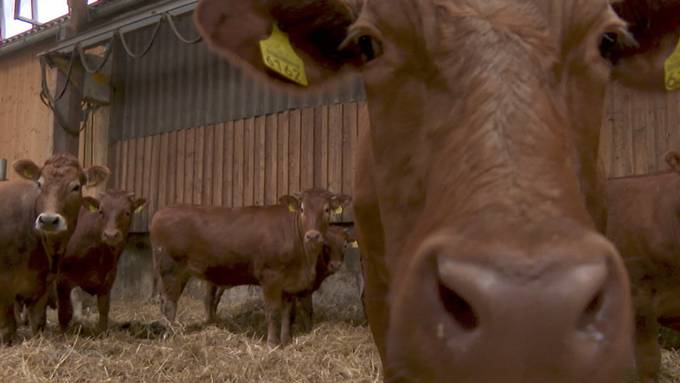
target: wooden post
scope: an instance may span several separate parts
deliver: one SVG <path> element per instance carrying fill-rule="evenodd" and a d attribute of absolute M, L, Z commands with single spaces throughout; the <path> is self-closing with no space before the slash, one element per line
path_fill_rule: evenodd
<path fill-rule="evenodd" d="M 83 94 L 83 88 L 85 77 L 85 72 L 79 60 L 75 59 L 74 66 L 71 74 L 70 83 L 65 94 L 57 103 L 55 113 L 59 113 L 62 118 L 55 118 L 53 141 L 54 153 L 70 153 L 76 156 L 78 155 L 79 142 L 78 131 L 80 127 L 82 113 L 81 102 Z M 68 0 L 71 16 L 70 22 L 60 40 L 64 40 L 74 36 L 85 29 L 89 20 L 87 0 Z M 66 73 L 59 72 L 57 82 L 57 89 L 61 89 L 67 80 Z M 62 127 L 57 121 L 61 121 L 68 126 Z"/>

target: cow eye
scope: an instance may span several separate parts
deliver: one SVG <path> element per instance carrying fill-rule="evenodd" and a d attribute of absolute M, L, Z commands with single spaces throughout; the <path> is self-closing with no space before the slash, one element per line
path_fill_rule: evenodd
<path fill-rule="evenodd" d="M 130 217 L 131 215 L 132 214 L 128 211 L 126 211 L 125 214 L 126 217 Z"/>
<path fill-rule="evenodd" d="M 81 185 L 78 183 L 74 184 L 71 188 L 71 191 L 74 192 L 79 192 L 81 189 Z"/>
<path fill-rule="evenodd" d="M 613 61 L 616 49 L 618 45 L 618 34 L 611 32 L 602 35 L 599 45 L 599 50 L 600 54 L 603 58 L 608 60 Z"/>
<path fill-rule="evenodd" d="M 370 62 L 382 55 L 382 47 L 372 36 L 368 35 L 363 35 L 358 38 L 357 43 L 362 56 L 362 60 L 366 63 Z"/>

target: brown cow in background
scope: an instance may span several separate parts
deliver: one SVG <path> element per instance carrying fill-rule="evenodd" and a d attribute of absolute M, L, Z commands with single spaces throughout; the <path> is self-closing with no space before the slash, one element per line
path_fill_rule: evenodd
<path fill-rule="evenodd" d="M 673 151 L 666 153 L 665 158 L 672 171 L 650 175 L 613 178 L 608 181 L 608 199 L 609 213 L 607 235 L 617 246 L 627 266 L 631 282 L 636 315 L 636 357 L 641 383 L 649 383 L 658 382 L 661 352 L 657 339 L 659 324 L 680 331 L 680 153 Z"/>
<path fill-rule="evenodd" d="M 57 154 L 47 160 L 42 168 L 28 160 L 17 161 L 14 165 L 15 172 L 24 179 L 0 183 L 0 339 L 7 344 L 15 337 L 17 323 L 14 313 L 16 303 L 28 306 L 30 326 L 34 334 L 45 326 L 45 307 L 48 286 L 52 284 L 59 260 L 64 254 L 68 241 L 76 226 L 81 205 L 98 207 L 98 202 L 91 198 L 82 196 L 82 188 L 106 181 L 110 173 L 106 167 L 94 166 L 84 170 L 75 157 L 65 154 Z"/>
<path fill-rule="evenodd" d="M 596 230 L 605 228 L 605 178 L 598 165 L 598 148 L 607 86 L 612 76 L 629 85 L 664 90 L 663 62 L 677 45 L 680 16 L 680 0 L 624 0 L 611 3 L 607 0 L 269 0 L 200 0 L 193 17 L 205 41 L 217 53 L 273 84 L 303 92 L 289 80 L 317 89 L 349 72 L 363 76 L 370 116 L 370 128 L 359 139 L 354 186 L 354 209 L 364 268 L 366 314 L 383 362 L 385 381 L 605 383 L 622 381 L 632 353 L 632 315 L 629 284 L 624 265 L 614 246 Z M 274 25 L 289 36 L 260 44 L 272 35 Z M 297 58 L 281 54 L 293 50 Z"/>
<path fill-rule="evenodd" d="M 58 318 L 62 330 L 66 330 L 73 316 L 73 308 L 71 299 L 73 287 L 79 287 L 86 292 L 97 296 L 97 305 L 99 314 L 98 331 L 105 331 L 108 326 L 108 316 L 110 304 L 110 292 L 116 277 L 118 261 L 124 249 L 134 214 L 141 211 L 147 201 L 142 198 L 134 198 L 134 193 L 110 190 L 99 195 L 100 209 L 89 210 L 82 207 L 76 229 L 69 243 L 64 257 L 60 260 L 57 284 L 58 306 Z"/>
<path fill-rule="evenodd" d="M 344 259 L 344 252 L 346 248 L 355 239 L 350 236 L 348 230 L 337 226 L 330 226 L 326 234 L 321 255 L 318 257 L 316 265 L 316 276 L 312 285 L 307 289 L 296 294 L 291 313 L 292 316 L 291 325 L 296 317 L 302 324 L 303 331 L 307 332 L 311 330 L 313 323 L 313 315 L 312 294 L 319 289 L 322 283 L 330 276 L 339 271 L 342 266 Z M 204 300 L 207 320 L 208 324 L 217 322 L 217 318 L 216 311 L 226 287 L 222 286 L 218 286 L 211 283 L 206 283 L 206 294 Z"/>
<path fill-rule="evenodd" d="M 150 232 L 155 270 L 161 294 L 161 310 L 169 321 L 175 321 L 177 302 L 188 280 L 193 276 L 220 286 L 261 285 L 263 293 L 268 326 L 267 343 L 272 346 L 290 341 L 290 312 L 294 295 L 309 288 L 315 280 L 317 259 L 321 253 L 329 223 L 331 212 L 351 202 L 348 196 L 334 194 L 327 191 L 314 189 L 303 192 L 300 196 L 284 196 L 280 198 L 281 205 L 238 208 L 209 208 L 193 206 L 181 206 L 165 208 L 155 213 L 150 228 Z"/>

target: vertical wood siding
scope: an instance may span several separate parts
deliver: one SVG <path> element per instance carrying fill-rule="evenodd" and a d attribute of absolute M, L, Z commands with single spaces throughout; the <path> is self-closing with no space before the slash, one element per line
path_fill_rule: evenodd
<path fill-rule="evenodd" d="M 275 204 L 281 195 L 297 192 L 314 187 L 325 188 L 334 192 L 352 194 L 355 147 L 359 130 L 368 128 L 367 104 L 349 103 L 295 110 L 207 126 L 199 127 L 112 143 L 115 160 L 112 168 L 115 187 L 133 192 L 148 199 L 148 209 L 135 220 L 134 231 L 146 231 L 154 212 L 166 206 L 181 203 L 209 206 L 227 206 L 231 207 Z M 350 208 L 343 213 L 342 220 L 352 220 Z"/>
<path fill-rule="evenodd" d="M 36 53 L 45 48 L 45 45 L 39 45 L 0 59 L 0 158 L 7 159 L 9 164 L 18 159 L 29 158 L 41 165 L 52 153 L 52 135 L 53 129 L 51 112 L 41 102 L 39 97 L 41 78 L 39 61 L 35 57 Z M 54 90 L 54 83 L 51 71 L 48 80 L 50 87 Z M 15 176 L 10 169 L 9 174 L 10 178 Z"/>
<path fill-rule="evenodd" d="M 662 157 L 668 149 L 680 150 L 680 92 L 647 92 L 635 91 L 620 85 L 615 84 L 610 89 L 607 104 L 607 111 L 602 133 L 601 154 L 604 161 L 608 176 L 613 177 L 648 173 L 668 169 Z"/>

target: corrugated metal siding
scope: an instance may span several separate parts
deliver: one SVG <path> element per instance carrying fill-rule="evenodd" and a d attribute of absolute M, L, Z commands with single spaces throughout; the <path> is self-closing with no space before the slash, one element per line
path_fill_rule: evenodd
<path fill-rule="evenodd" d="M 632 90 L 621 85 L 613 84 L 610 89 L 607 104 L 606 120 L 602 132 L 601 153 L 607 169 L 607 174 L 611 177 L 650 173 L 668 168 L 662 157 L 668 149 L 680 149 L 680 92 L 644 92 Z"/>
<path fill-rule="evenodd" d="M 49 109 L 41 103 L 39 96 L 40 91 L 41 77 L 39 61 L 35 58 L 36 54 L 47 47 L 44 44 L 29 48 L 0 59 L 0 158 L 8 159 L 8 165 L 17 159 L 28 158 L 39 164 L 43 163 L 51 154 L 52 148 L 52 115 Z M 48 82 L 50 87 L 54 91 L 54 76 L 50 70 Z M 13 178 L 13 170 L 8 173 Z"/>
<path fill-rule="evenodd" d="M 272 89 L 260 83 L 209 51 L 204 43 L 189 45 L 181 43 L 173 34 L 168 25 L 163 25 L 152 48 L 146 56 L 137 60 L 130 58 L 123 60 L 125 70 L 122 103 L 115 112 L 123 114 L 114 128 L 121 132 L 121 139 L 142 137 L 189 128 L 236 120 L 294 109 L 306 108 L 329 104 L 361 101 L 365 99 L 362 83 L 358 77 L 342 84 L 337 88 L 324 93 L 299 96 Z M 153 27 L 127 33 L 126 38 L 133 52 L 140 52 L 151 39 Z M 180 31 L 186 36 L 195 36 L 196 32 L 188 14 L 177 19 Z"/>
<path fill-rule="evenodd" d="M 133 226 L 134 231 L 146 231 L 151 218 L 157 210 L 169 205 L 184 203 L 208 206 L 227 206 L 232 207 L 275 204 L 280 196 L 314 187 L 324 188 L 339 193 L 352 194 L 356 144 L 359 131 L 369 127 L 368 110 L 366 104 L 347 103 L 301 109 L 119 141 L 112 146 L 116 158 L 112 168 L 115 187 L 134 192 L 150 201 L 147 210 L 137 218 Z M 347 221 L 352 219 L 349 208 L 341 219 Z"/>

